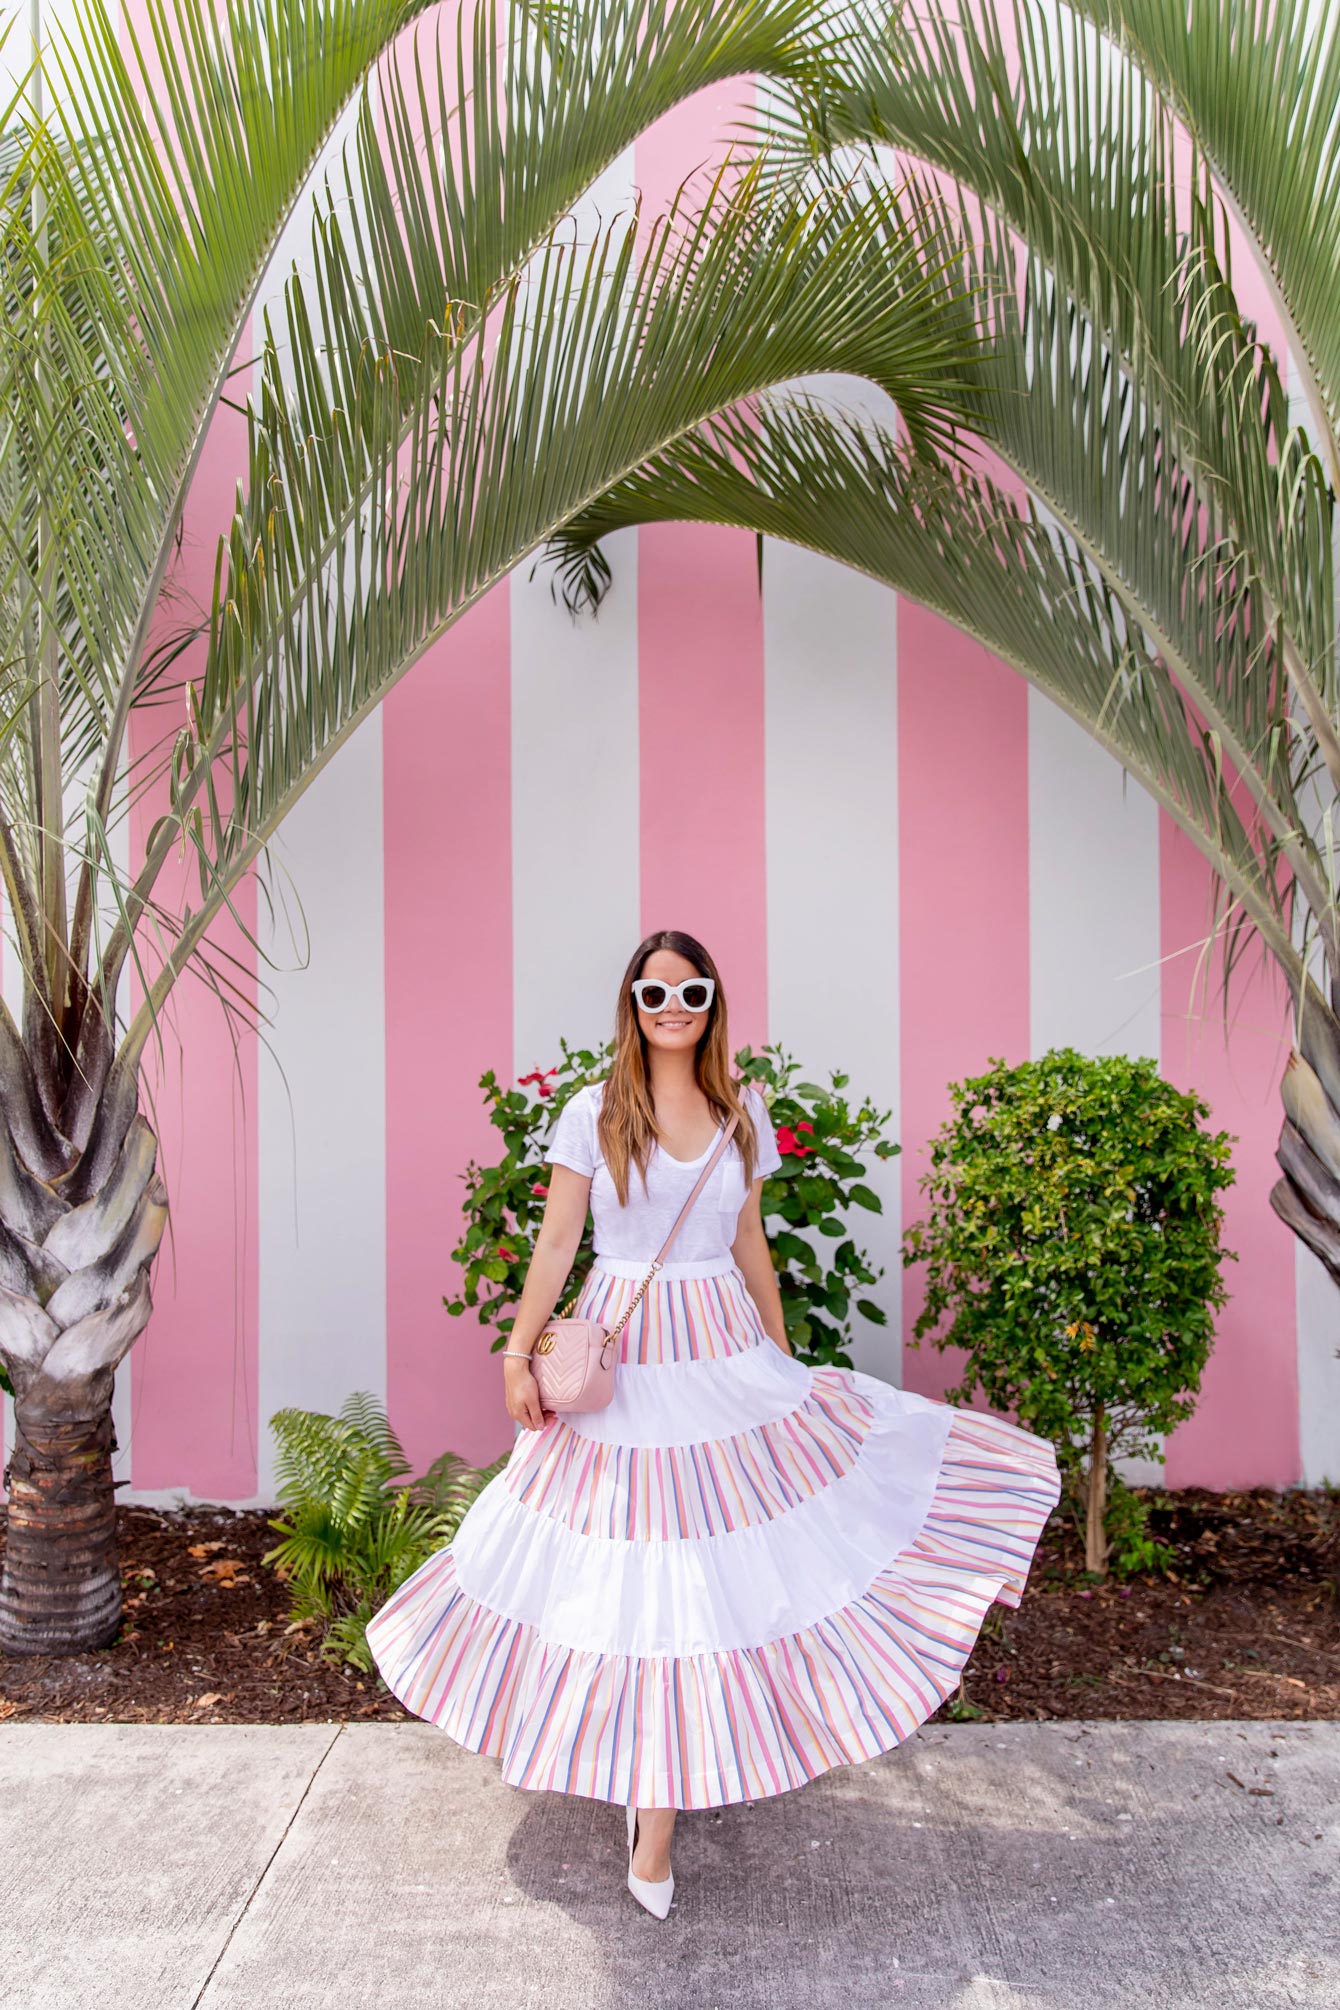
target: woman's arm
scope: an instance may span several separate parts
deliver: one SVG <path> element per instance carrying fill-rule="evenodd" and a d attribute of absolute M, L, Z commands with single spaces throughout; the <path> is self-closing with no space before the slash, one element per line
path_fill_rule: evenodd
<path fill-rule="evenodd" d="M 731 1251 L 744 1276 L 747 1288 L 759 1311 L 762 1323 L 770 1338 L 788 1355 L 792 1351 L 785 1329 L 780 1293 L 761 1214 L 761 1196 L 763 1181 L 761 1176 L 753 1180 L 751 1192 L 741 1211 Z"/>
<path fill-rule="evenodd" d="M 553 1419 L 555 1413 L 543 1411 L 537 1383 L 528 1361 L 515 1357 L 529 1354 L 553 1311 L 570 1272 L 586 1224 L 591 1177 L 560 1163 L 552 1164 L 548 1195 L 504 1357 L 504 1385 L 508 1414 L 525 1427 L 538 1430 Z"/>

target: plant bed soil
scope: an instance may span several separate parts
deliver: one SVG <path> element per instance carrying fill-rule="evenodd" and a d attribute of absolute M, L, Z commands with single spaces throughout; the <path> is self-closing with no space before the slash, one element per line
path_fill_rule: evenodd
<path fill-rule="evenodd" d="M 1331 1489 L 1219 1493 L 1191 1490 L 1149 1493 L 1152 1535 L 1175 1550 L 1171 1572 L 1096 1582 L 1083 1571 L 1083 1548 L 1070 1524 L 1055 1514 L 1042 1538 L 1020 1609 L 993 1604 L 959 1689 L 936 1714 L 941 1718 L 1340 1718 L 1340 1493 Z M 267 1512 L 195 1506 L 168 1511 L 128 1504 L 117 1508 L 125 1607 L 117 1638 L 104 1649 L 67 1657 L 0 1657 L 0 1722 L 282 1723 L 405 1719 L 408 1714 L 377 1677 L 321 1658 L 316 1625 L 289 1625 L 285 1583 L 260 1558 L 280 1540 Z"/>

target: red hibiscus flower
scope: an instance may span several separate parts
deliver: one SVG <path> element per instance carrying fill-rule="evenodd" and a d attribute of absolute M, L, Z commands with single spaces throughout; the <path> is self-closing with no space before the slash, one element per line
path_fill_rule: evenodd
<path fill-rule="evenodd" d="M 547 1196 L 549 1189 L 548 1184 L 534 1184 L 531 1189 L 532 1194 L 539 1196 Z"/>
<path fill-rule="evenodd" d="M 537 1064 L 533 1072 L 518 1078 L 518 1086 L 536 1084 L 539 1098 L 545 1098 L 553 1093 L 547 1078 L 557 1072 L 557 1066 L 542 1071 Z"/>
<path fill-rule="evenodd" d="M 514 1262 L 518 1260 L 517 1254 L 503 1246 L 499 1246 L 496 1251 L 496 1255 L 510 1262 Z"/>
<path fill-rule="evenodd" d="M 813 1133 L 813 1124 L 802 1119 L 795 1127 L 783 1126 L 777 1130 L 776 1139 L 779 1151 L 783 1155 L 805 1156 L 816 1148 L 799 1143 L 796 1133 L 803 1131 Z"/>

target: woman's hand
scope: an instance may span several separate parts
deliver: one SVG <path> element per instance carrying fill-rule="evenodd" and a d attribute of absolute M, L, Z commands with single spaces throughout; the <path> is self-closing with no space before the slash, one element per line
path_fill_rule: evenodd
<path fill-rule="evenodd" d="M 572 1265 L 586 1221 L 591 1178 L 557 1162 L 551 1170 L 548 1196 L 503 1358 L 505 1403 L 510 1417 L 524 1428 L 539 1431 L 557 1415 L 544 1409 L 527 1350 L 552 1314 Z"/>
<path fill-rule="evenodd" d="M 504 1360 L 504 1390 L 507 1409 L 510 1416 L 523 1427 L 538 1431 L 554 1419 L 556 1412 L 543 1410 L 538 1384 L 529 1363 L 518 1355 Z"/>

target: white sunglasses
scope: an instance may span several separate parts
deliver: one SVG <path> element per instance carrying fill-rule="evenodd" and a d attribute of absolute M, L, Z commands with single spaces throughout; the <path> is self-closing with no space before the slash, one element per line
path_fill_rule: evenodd
<path fill-rule="evenodd" d="M 694 977 L 672 986 L 661 980 L 640 979 L 632 981 L 630 987 L 641 1009 L 651 1013 L 659 1013 L 672 998 L 687 1012 L 694 1015 L 707 1011 L 712 1002 L 715 991 L 715 979 Z"/>

